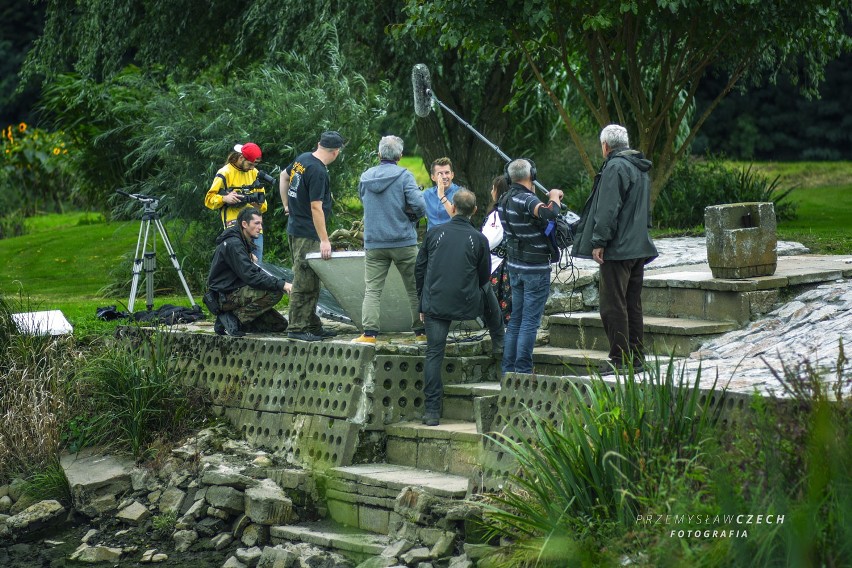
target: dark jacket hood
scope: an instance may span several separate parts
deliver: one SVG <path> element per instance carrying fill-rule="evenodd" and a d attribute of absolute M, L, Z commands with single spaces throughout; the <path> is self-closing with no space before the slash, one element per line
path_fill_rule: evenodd
<path fill-rule="evenodd" d="M 607 159 L 612 159 L 618 157 L 626 159 L 636 166 L 640 171 L 645 172 L 649 171 L 652 166 L 652 162 L 646 158 L 645 158 L 643 153 L 637 150 L 629 149 L 619 150 L 610 152 L 610 154 Z"/>
<path fill-rule="evenodd" d="M 230 238 L 237 238 L 243 241 L 241 231 L 239 226 L 235 225 L 223 231 L 216 239 L 216 243 L 217 245 Z"/>

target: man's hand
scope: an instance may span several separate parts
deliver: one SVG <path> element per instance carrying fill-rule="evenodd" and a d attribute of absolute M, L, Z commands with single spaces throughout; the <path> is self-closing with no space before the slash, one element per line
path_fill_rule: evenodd
<path fill-rule="evenodd" d="M 258 257 L 253 253 L 251 253 L 251 262 L 257 264 L 258 260 Z"/>
<path fill-rule="evenodd" d="M 320 240 L 320 247 L 321 257 L 325 260 L 331 259 L 332 251 L 330 240 Z"/>
<path fill-rule="evenodd" d="M 451 182 L 447 179 L 440 176 L 436 183 L 437 193 L 439 200 L 445 197 L 445 191 L 449 186 Z"/>
<path fill-rule="evenodd" d="M 599 248 L 594 248 L 592 252 L 592 256 L 593 260 L 599 264 L 605 263 L 603 257 L 605 248 L 601 247 Z"/>
<path fill-rule="evenodd" d="M 560 203 L 562 199 L 564 194 L 563 194 L 562 190 L 556 189 L 551 189 L 548 194 L 550 200 L 555 202 Z"/>
<path fill-rule="evenodd" d="M 239 204 L 242 200 L 239 194 L 235 191 L 231 191 L 231 192 L 223 196 L 223 202 L 229 205 Z"/>
<path fill-rule="evenodd" d="M 419 315 L 420 319 L 421 322 L 425 323 L 425 314 L 421 312 Z"/>
<path fill-rule="evenodd" d="M 289 207 L 285 205 L 283 209 L 283 211 L 285 216 L 289 216 Z"/>
<path fill-rule="evenodd" d="M 288 282 L 286 282 L 283 288 L 283 291 L 287 294 L 289 295 L 291 293 L 292 289 L 292 284 Z"/>

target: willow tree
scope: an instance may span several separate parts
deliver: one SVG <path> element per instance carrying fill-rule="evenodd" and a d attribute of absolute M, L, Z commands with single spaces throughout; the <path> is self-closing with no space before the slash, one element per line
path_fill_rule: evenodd
<path fill-rule="evenodd" d="M 770 2 L 747 0 L 625 0 L 609 2 L 567 0 L 407 0 L 407 29 L 422 38 L 430 38 L 447 48 L 476 53 L 520 56 L 524 60 L 517 73 L 516 82 L 535 81 L 551 100 L 591 175 L 594 171 L 592 160 L 583 149 L 578 121 L 590 116 L 600 127 L 615 121 L 628 127 L 633 145 L 653 159 L 651 200 L 655 201 L 678 161 L 688 150 L 695 136 L 722 99 L 737 86 L 773 82 L 779 73 L 787 73 L 806 94 L 815 94 L 826 63 L 850 47 L 850 37 L 844 33 L 844 19 L 850 16 L 848 0 L 778 0 Z M 710 68 L 724 78 L 710 105 L 699 115 L 694 117 L 695 93 Z M 559 95 L 566 83 L 572 93 L 569 99 Z"/>

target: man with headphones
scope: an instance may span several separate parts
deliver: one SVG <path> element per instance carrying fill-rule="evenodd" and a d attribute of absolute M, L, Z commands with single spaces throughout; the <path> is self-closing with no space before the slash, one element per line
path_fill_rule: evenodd
<path fill-rule="evenodd" d="M 531 373 L 533 369 L 532 352 L 550 289 L 551 277 L 550 263 L 554 261 L 554 251 L 547 236 L 543 233 L 548 221 L 556 219 L 561 207 L 562 191 L 558 189 L 550 190 L 547 205 L 537 198 L 533 190 L 536 172 L 534 162 L 524 158 L 511 161 L 505 171 L 510 187 L 500 200 L 498 210 L 506 238 L 506 260 L 512 291 L 512 311 L 505 336 L 502 364 L 502 372 Z"/>

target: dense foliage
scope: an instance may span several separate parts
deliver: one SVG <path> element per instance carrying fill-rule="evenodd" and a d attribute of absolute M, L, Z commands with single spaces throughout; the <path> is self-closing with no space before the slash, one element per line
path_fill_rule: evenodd
<path fill-rule="evenodd" d="M 518 70 L 517 82 L 536 81 L 553 103 L 577 147 L 582 146 L 578 117 L 590 115 L 599 127 L 615 121 L 628 127 L 634 144 L 654 161 L 652 197 L 653 203 L 681 157 L 687 154 L 696 134 L 723 97 L 740 81 L 753 84 L 785 72 L 797 78 L 804 90 L 813 91 L 822 78 L 825 64 L 851 46 L 843 27 L 848 13 L 848 3 L 836 0 L 803 3 L 793 0 L 777 2 L 682 0 L 628 0 L 604 3 L 500 0 L 411 2 L 407 2 L 410 32 L 439 42 L 448 49 L 460 49 L 492 58 L 494 54 L 523 54 L 524 62 Z M 710 65 L 724 77 L 724 84 L 701 115 L 693 117 L 696 91 Z M 572 93 L 568 102 L 560 97 L 560 89 L 567 81 Z M 593 173 L 592 161 L 586 157 L 587 172 Z"/>

